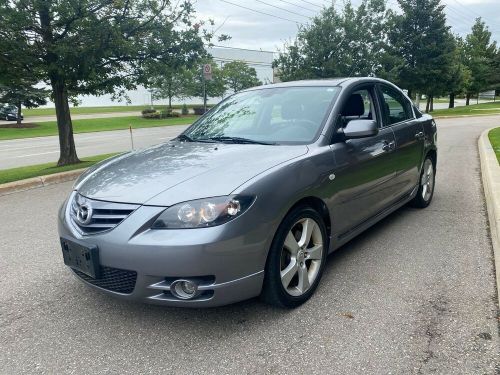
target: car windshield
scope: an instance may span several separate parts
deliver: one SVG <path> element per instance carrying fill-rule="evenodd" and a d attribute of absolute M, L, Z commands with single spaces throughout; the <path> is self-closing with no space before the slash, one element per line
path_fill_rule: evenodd
<path fill-rule="evenodd" d="M 214 141 L 240 143 L 290 144 L 305 144 L 310 143 L 315 139 L 325 120 L 327 112 L 340 89 L 339 87 L 284 87 L 280 88 L 267 88 L 238 93 L 228 98 L 219 104 L 190 127 L 183 135 L 185 141 Z"/>

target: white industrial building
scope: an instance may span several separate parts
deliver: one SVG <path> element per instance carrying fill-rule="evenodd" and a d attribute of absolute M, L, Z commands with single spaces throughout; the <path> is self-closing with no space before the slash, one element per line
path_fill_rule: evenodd
<path fill-rule="evenodd" d="M 272 63 L 274 56 L 274 52 L 217 46 L 208 49 L 208 51 L 213 57 L 215 61 L 222 66 L 226 63 L 237 60 L 245 61 L 250 66 L 255 68 L 259 80 L 265 84 L 274 82 Z M 124 100 L 120 102 L 111 100 L 111 95 L 95 96 L 82 96 L 78 97 L 81 106 L 101 106 L 124 105 L 147 105 L 151 104 L 151 95 L 149 91 L 143 87 L 139 87 L 135 90 L 129 91 L 127 93 L 131 103 L 128 103 Z M 190 103 L 201 103 L 201 98 L 190 98 L 180 101 L 173 100 L 175 104 Z M 213 98 L 208 101 L 214 103 L 218 102 L 221 98 Z M 161 102 L 155 101 L 154 104 L 166 104 L 166 100 Z"/>

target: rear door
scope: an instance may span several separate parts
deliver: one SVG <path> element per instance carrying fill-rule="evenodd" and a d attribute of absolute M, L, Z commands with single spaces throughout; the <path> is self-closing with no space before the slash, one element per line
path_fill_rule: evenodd
<path fill-rule="evenodd" d="M 380 130 L 376 136 L 359 139 L 341 140 L 335 140 L 331 146 L 336 167 L 334 176 L 330 175 L 332 192 L 331 211 L 341 220 L 336 222 L 335 227 L 336 235 L 346 234 L 350 230 L 385 208 L 395 192 L 394 180 L 396 173 L 393 157 L 395 144 L 394 133 L 390 127 L 382 127 L 383 121 L 381 114 L 380 106 L 377 102 L 374 84 L 355 88 L 346 102 L 337 123 L 337 129 L 346 126 L 349 121 L 356 119 L 373 119 L 379 124 Z M 354 105 L 348 103 L 352 96 L 358 96 L 357 100 L 351 100 Z M 360 104 L 359 96 L 361 96 L 364 103 Z M 359 108 L 364 106 L 364 110 Z"/>
<path fill-rule="evenodd" d="M 378 84 L 378 91 L 384 114 L 383 118 L 384 126 L 392 128 L 395 136 L 396 148 L 394 157 L 397 171 L 396 182 L 399 188 L 397 193 L 399 197 L 409 192 L 417 185 L 420 173 L 420 168 L 422 161 L 424 149 L 424 131 L 422 123 L 415 117 L 410 100 L 398 90 L 388 85 Z"/>

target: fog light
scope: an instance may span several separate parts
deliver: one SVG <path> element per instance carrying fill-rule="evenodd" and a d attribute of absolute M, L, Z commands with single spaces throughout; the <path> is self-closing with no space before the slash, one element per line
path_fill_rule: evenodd
<path fill-rule="evenodd" d="M 187 280 L 175 280 L 171 285 L 171 293 L 178 298 L 183 299 L 190 299 L 194 298 L 197 294 L 197 284 L 191 281 Z"/>

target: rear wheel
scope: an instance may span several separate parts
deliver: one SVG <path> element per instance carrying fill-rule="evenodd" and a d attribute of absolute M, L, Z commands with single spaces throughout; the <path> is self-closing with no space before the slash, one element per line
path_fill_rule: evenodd
<path fill-rule="evenodd" d="M 262 298 L 267 302 L 276 306 L 291 308 L 298 306 L 308 300 L 314 292 L 318 284 L 322 274 L 328 250 L 328 243 L 325 225 L 320 215 L 313 209 L 307 206 L 299 206 L 291 211 L 285 218 L 278 229 L 271 247 L 266 266 Z"/>
<path fill-rule="evenodd" d="M 428 206 L 433 198 L 435 183 L 435 170 L 434 165 L 431 158 L 428 155 L 425 160 L 423 165 L 419 182 L 419 188 L 415 197 L 410 204 L 414 207 L 420 208 L 424 208 Z"/>

